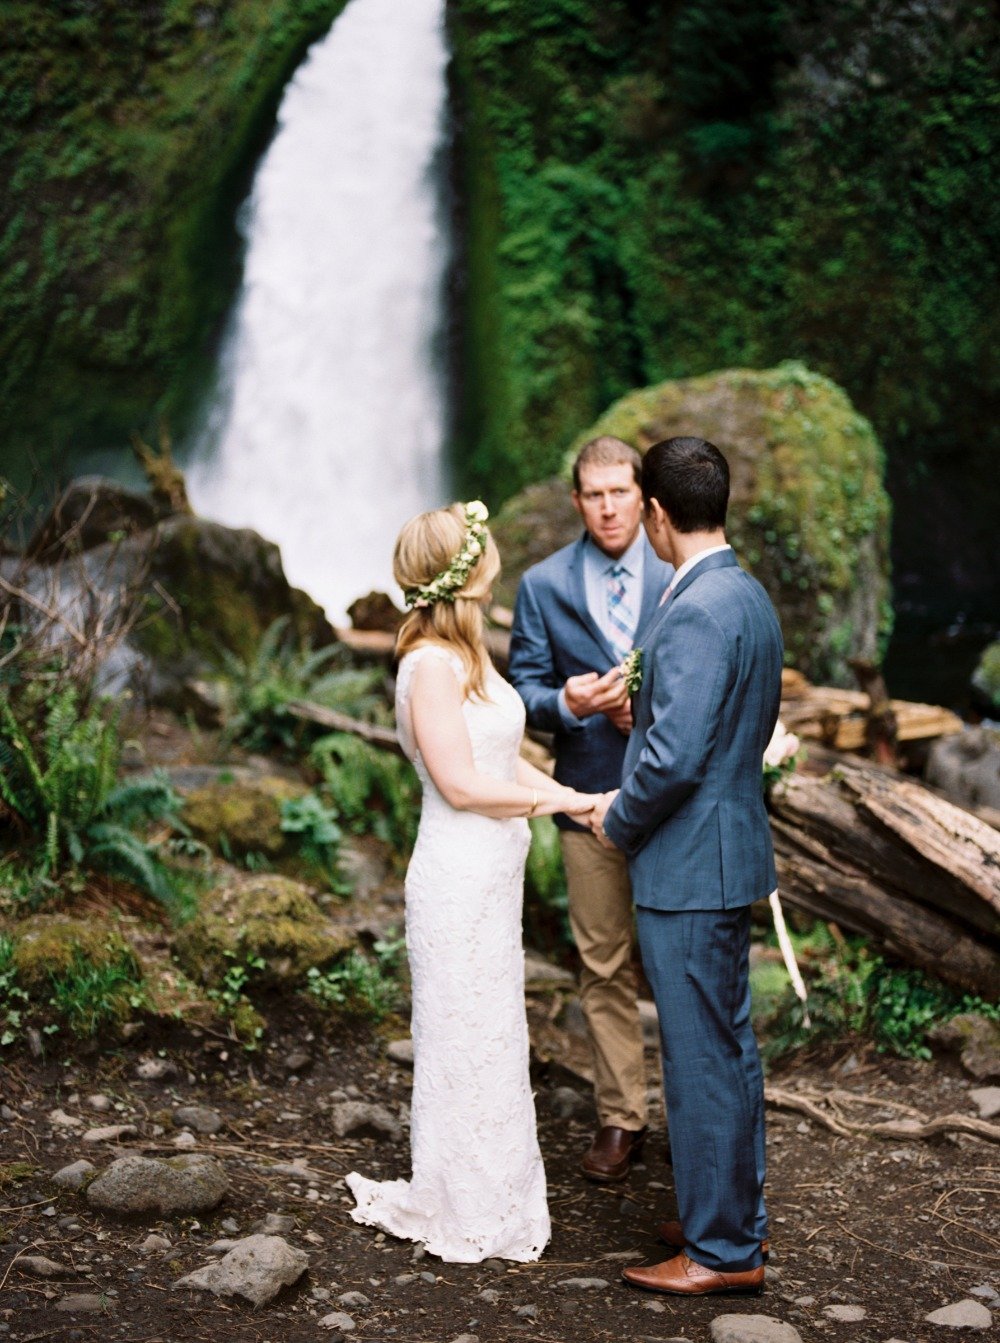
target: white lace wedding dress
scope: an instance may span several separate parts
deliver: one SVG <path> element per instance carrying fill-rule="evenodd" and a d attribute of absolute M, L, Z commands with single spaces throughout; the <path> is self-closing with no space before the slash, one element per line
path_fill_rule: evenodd
<path fill-rule="evenodd" d="M 406 878 L 406 937 L 412 981 L 413 1091 L 411 1117 L 412 1179 L 376 1182 L 352 1172 L 346 1180 L 357 1201 L 353 1219 L 426 1244 L 428 1250 L 448 1262 L 477 1262 L 490 1257 L 531 1262 L 539 1257 L 550 1236 L 544 1171 L 537 1141 L 533 1100 L 530 1088 L 521 923 L 524 866 L 530 831 L 524 819 L 498 820 L 452 809 L 434 786 L 414 745 L 408 702 L 413 671 L 422 656 L 445 657 L 461 682 L 465 676 L 458 656 L 428 645 L 404 656 L 397 677 L 396 712 L 400 737 L 422 780 L 423 802 L 418 836 Z M 498 779 L 513 780 L 524 723 L 524 709 L 516 691 L 491 668 L 487 682 L 489 701 L 465 700 L 463 708 L 477 771 Z"/>

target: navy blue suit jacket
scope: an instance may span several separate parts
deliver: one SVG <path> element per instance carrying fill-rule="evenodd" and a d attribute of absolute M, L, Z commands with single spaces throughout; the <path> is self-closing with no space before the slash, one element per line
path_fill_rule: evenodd
<path fill-rule="evenodd" d="M 641 633 L 643 680 L 633 703 L 635 725 L 628 742 L 621 790 L 604 819 L 605 834 L 628 855 L 633 896 L 637 905 L 664 910 L 737 908 L 768 896 L 777 884 L 771 839 L 762 786 L 762 759 L 778 717 L 783 656 L 782 638 L 775 610 L 761 585 L 740 568 L 732 550 L 710 555 L 683 577 L 674 592 Z"/>
<path fill-rule="evenodd" d="M 587 534 L 527 570 L 520 581 L 516 602 L 509 657 L 509 679 L 522 697 L 530 726 L 554 734 L 555 778 L 563 784 L 585 792 L 604 792 L 620 786 L 627 739 L 601 712 L 590 716 L 568 729 L 560 713 L 557 696 L 569 677 L 592 671 L 603 674 L 620 661 L 587 609 L 584 576 L 584 557 Z M 643 593 L 637 631 L 655 615 L 659 601 L 673 574 L 673 567 L 660 560 L 645 541 Z M 584 829 L 561 814 L 555 822 L 563 828 Z"/>

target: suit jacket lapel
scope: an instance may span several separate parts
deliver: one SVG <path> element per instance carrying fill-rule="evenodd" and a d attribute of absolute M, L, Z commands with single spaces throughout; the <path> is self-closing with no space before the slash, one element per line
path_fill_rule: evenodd
<path fill-rule="evenodd" d="M 696 565 L 683 577 L 670 594 L 669 598 L 658 606 L 648 624 L 642 631 L 643 639 L 650 640 L 678 597 L 690 587 L 703 574 L 715 569 L 734 567 L 740 567 L 733 549 L 717 552 Z"/>
<path fill-rule="evenodd" d="M 569 576 L 570 582 L 570 596 L 573 607 L 585 629 L 589 632 L 612 666 L 620 660 L 590 613 L 586 595 L 586 587 L 584 577 L 584 549 L 587 543 L 586 535 L 578 542 L 571 559 Z"/>
<path fill-rule="evenodd" d="M 643 590 L 639 620 L 636 629 L 635 643 L 641 646 L 642 640 L 646 632 L 646 627 L 657 615 L 660 602 L 666 585 L 673 573 L 672 566 L 667 566 L 668 574 L 664 576 L 661 564 L 648 541 L 646 541 L 643 575 Z"/>

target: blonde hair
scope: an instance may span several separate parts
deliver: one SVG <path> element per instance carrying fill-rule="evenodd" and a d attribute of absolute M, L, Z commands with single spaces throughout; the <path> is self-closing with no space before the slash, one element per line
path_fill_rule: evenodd
<path fill-rule="evenodd" d="M 438 600 L 429 605 L 414 607 L 405 618 L 396 639 L 397 658 L 426 643 L 437 644 L 459 654 L 466 672 L 465 697 L 486 699 L 485 681 L 490 662 L 483 641 L 482 601 L 488 597 L 500 567 L 499 553 L 488 531 L 483 552 L 452 600 Z M 466 506 L 457 503 L 448 507 L 420 514 L 405 524 L 397 540 L 392 561 L 395 580 L 403 590 L 424 588 L 452 564 L 466 540 Z"/>

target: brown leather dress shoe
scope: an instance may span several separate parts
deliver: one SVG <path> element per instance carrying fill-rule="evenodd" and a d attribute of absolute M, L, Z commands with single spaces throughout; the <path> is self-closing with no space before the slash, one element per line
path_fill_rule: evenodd
<path fill-rule="evenodd" d="M 623 1269 L 622 1278 L 630 1285 L 648 1291 L 689 1296 L 712 1294 L 729 1294 L 758 1295 L 763 1291 L 765 1276 L 764 1266 L 745 1271 L 733 1272 L 713 1270 L 693 1261 L 682 1252 L 675 1257 L 656 1265 Z"/>
<path fill-rule="evenodd" d="M 587 1178 L 597 1182 L 614 1182 L 622 1179 L 627 1175 L 630 1163 L 640 1156 L 647 1129 L 633 1131 L 614 1126 L 604 1126 L 599 1131 L 581 1162 L 581 1169 Z"/>
<path fill-rule="evenodd" d="M 660 1223 L 656 1229 L 657 1235 L 662 1242 L 675 1249 L 683 1250 L 687 1243 L 680 1221 L 674 1220 Z M 761 1243 L 761 1249 L 763 1258 L 766 1264 L 769 1258 L 769 1239 L 765 1238 Z"/>

